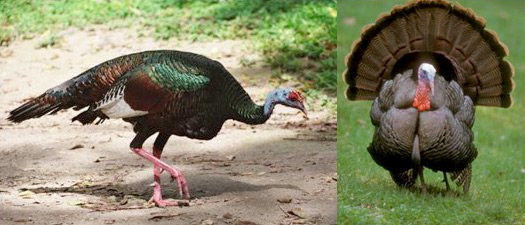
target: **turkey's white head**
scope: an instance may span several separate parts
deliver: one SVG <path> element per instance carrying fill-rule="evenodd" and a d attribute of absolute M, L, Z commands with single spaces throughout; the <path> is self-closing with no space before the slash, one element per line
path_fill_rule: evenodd
<path fill-rule="evenodd" d="M 432 65 L 428 63 L 422 63 L 419 68 L 418 71 L 418 78 L 419 82 L 423 82 L 429 85 L 430 86 L 431 96 L 435 95 L 434 94 L 434 80 L 436 72 L 436 70 L 433 65 Z"/>
<path fill-rule="evenodd" d="M 279 88 L 269 93 L 265 101 L 264 108 L 264 114 L 268 116 L 272 113 L 274 108 L 276 104 L 281 104 L 290 107 L 298 109 L 306 116 L 307 115 L 306 110 L 304 104 L 304 97 L 301 92 L 298 91 L 291 88 Z"/>

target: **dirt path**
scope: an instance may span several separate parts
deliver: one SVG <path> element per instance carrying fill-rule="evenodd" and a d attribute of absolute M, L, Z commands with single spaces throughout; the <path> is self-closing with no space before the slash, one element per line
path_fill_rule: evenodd
<path fill-rule="evenodd" d="M 261 102 L 270 88 L 266 86 L 271 74 L 271 69 L 259 62 L 249 67 L 242 66 L 241 61 L 260 62 L 261 57 L 251 51 L 247 41 L 215 41 L 203 43 L 177 42 L 161 42 L 139 36 L 136 31 L 128 29 L 110 30 L 101 26 L 81 31 L 73 29 L 59 33 L 61 39 L 55 47 L 35 49 L 41 39 L 15 41 L 8 47 L 0 47 L 0 224 L 251 224 L 292 224 L 297 223 L 336 224 L 336 166 L 335 117 L 314 102 L 309 100 L 310 120 L 305 120 L 293 110 L 278 106 L 273 116 L 266 124 L 254 127 L 228 121 L 216 138 L 210 141 L 202 141 L 172 136 L 162 155 L 166 161 L 177 166 L 185 172 L 193 198 L 188 207 L 155 208 L 145 204 L 152 192 L 152 166 L 129 151 L 127 146 L 134 135 L 130 125 L 120 120 L 110 120 L 99 126 L 72 124 L 69 119 L 77 113 L 72 110 L 15 125 L 5 120 L 9 111 L 21 103 L 24 98 L 35 96 L 52 87 L 107 59 L 137 51 L 157 49 L 175 49 L 196 52 L 221 61 L 243 84 L 256 101 Z M 162 177 L 165 197 L 175 197 L 176 187 L 164 173 Z M 144 145 L 152 146 L 153 137 Z"/>

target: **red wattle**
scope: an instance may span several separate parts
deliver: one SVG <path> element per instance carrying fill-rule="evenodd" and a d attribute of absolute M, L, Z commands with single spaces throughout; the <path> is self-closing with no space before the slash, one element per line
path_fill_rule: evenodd
<path fill-rule="evenodd" d="M 431 92 L 430 87 L 431 86 L 427 83 L 422 82 L 418 82 L 416 93 L 413 103 L 413 107 L 415 107 L 420 112 L 426 111 L 431 109 L 430 92 Z"/>

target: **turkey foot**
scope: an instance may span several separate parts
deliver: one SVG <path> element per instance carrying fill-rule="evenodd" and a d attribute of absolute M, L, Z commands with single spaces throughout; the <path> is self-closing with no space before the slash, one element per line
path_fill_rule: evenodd
<path fill-rule="evenodd" d="M 448 192 L 450 190 L 450 186 L 448 182 L 447 175 L 446 177 L 446 172 L 443 172 L 444 178 L 443 182 L 445 182 L 446 186 L 446 191 Z"/>
<path fill-rule="evenodd" d="M 158 167 L 159 166 L 154 166 L 154 189 L 153 194 L 148 203 L 154 203 L 158 206 L 160 207 L 173 206 L 186 206 L 189 204 L 186 202 L 181 202 L 173 201 L 163 200 L 162 195 L 160 179 L 160 175 L 163 171 L 162 168 Z"/>
<path fill-rule="evenodd" d="M 427 191 L 427 188 L 425 184 L 423 172 L 423 168 L 420 166 L 418 170 L 418 173 L 420 178 L 422 193 L 424 195 L 426 195 Z"/>
<path fill-rule="evenodd" d="M 178 184 L 180 196 L 189 200 L 190 196 L 188 189 L 186 180 L 182 173 L 178 170 L 172 167 L 146 151 L 142 148 L 132 148 L 131 150 L 138 155 L 144 158 L 154 164 L 154 176 L 157 176 L 156 174 L 155 167 L 158 167 L 158 175 L 161 173 L 160 169 L 168 172 L 171 176 L 172 180 L 176 180 Z M 159 186 L 158 190 L 159 196 L 161 196 L 160 189 L 160 176 L 158 181 Z M 157 185 L 157 181 L 155 178 L 155 185 Z M 156 191 L 154 187 L 154 195 Z M 156 196 L 153 196 L 152 198 Z"/>

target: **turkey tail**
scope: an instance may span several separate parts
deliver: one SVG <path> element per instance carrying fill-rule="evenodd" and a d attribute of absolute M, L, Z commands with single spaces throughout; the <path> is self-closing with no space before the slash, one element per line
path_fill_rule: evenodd
<path fill-rule="evenodd" d="M 461 6 L 457 2 L 453 6 L 444 0 L 422 0 L 411 2 L 403 6 L 396 6 L 390 13 L 379 16 L 375 24 L 365 26 L 362 30 L 361 38 L 354 42 L 352 49 L 346 60 L 347 69 L 342 75 L 349 87 L 346 92 L 347 98 L 351 100 L 372 100 L 377 96 L 383 83 L 396 75 L 409 69 L 416 69 L 423 61 L 434 64 L 439 74 L 449 80 L 457 80 L 466 95 L 470 96 L 476 105 L 508 107 L 513 103 L 510 94 L 514 87 L 512 78 L 514 70 L 511 64 L 503 59 L 508 53 L 507 46 L 500 42 L 496 33 L 485 28 L 486 23 L 483 18 L 476 16 L 472 10 Z"/>
<path fill-rule="evenodd" d="M 40 117 L 46 114 L 52 114 L 64 108 L 61 102 L 51 103 L 46 100 L 45 96 L 41 96 L 31 100 L 22 105 L 15 109 L 10 112 L 10 116 L 7 119 L 14 122 L 21 122 L 28 119 Z"/>
<path fill-rule="evenodd" d="M 119 78 L 126 72 L 143 63 L 143 54 L 150 54 L 147 52 L 133 54 L 122 56 L 102 63 L 63 83 L 55 87 L 48 90 L 39 97 L 33 98 L 17 108 L 11 111 L 8 120 L 15 122 L 20 122 L 32 118 L 37 118 L 47 114 L 51 114 L 63 109 L 74 107 L 76 111 L 92 104 L 102 98 L 115 82 Z M 92 114 L 82 114 L 76 117 L 79 121 L 83 123 L 91 120 Z"/>

